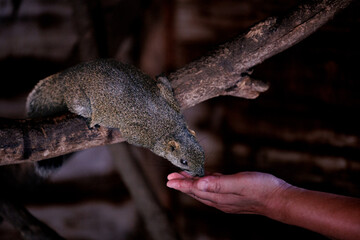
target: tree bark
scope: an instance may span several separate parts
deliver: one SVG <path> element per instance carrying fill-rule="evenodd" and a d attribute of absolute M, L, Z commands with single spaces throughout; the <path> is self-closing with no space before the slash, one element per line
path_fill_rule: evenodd
<path fill-rule="evenodd" d="M 247 71 L 267 59 L 283 51 L 304 39 L 317 30 L 333 17 L 336 13 L 345 8 L 353 1 L 351 0 L 314 0 L 298 6 L 292 11 L 281 17 L 271 17 L 257 24 L 244 33 L 240 35 L 234 40 L 226 43 L 210 54 L 196 61 L 194 61 L 173 73 L 171 73 L 169 77 L 176 96 L 180 103 L 182 108 L 188 108 L 206 100 L 212 98 L 222 95 L 228 95 L 250 99 L 255 98 L 261 93 L 268 89 L 268 85 L 259 81 L 255 81 L 248 77 L 242 77 Z"/>
<path fill-rule="evenodd" d="M 283 17 L 271 17 L 257 24 L 231 42 L 226 43 L 209 55 L 189 64 L 169 75 L 169 79 L 174 90 L 175 96 L 183 110 L 208 99 L 222 95 L 227 95 L 252 99 L 268 89 L 268 85 L 260 81 L 255 80 L 248 76 L 248 70 L 274 55 L 294 45 L 314 32 L 329 20 L 338 12 L 349 5 L 352 0 L 314 0 L 299 6 Z M 62 155 L 79 150 L 102 145 L 116 143 L 124 141 L 119 131 L 114 129 L 107 129 L 102 127 L 95 129 L 88 129 L 85 119 L 71 114 L 59 117 L 40 119 L 14 120 L 0 119 L 0 165 L 13 164 L 28 161 L 37 161 Z"/>
<path fill-rule="evenodd" d="M 85 119 L 73 114 L 68 114 L 61 116 L 52 118 L 34 119 L 18 120 L 0 119 L 0 165 L 14 164 L 29 161 L 36 161 L 51 158 L 80 150 L 102 145 L 111 144 L 124 141 L 118 129 L 111 129 L 102 127 L 96 128 L 89 128 Z"/>

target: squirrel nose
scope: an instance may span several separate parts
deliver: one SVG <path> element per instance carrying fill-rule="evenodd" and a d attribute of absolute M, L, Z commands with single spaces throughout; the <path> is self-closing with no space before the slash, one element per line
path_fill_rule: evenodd
<path fill-rule="evenodd" d="M 204 168 L 200 167 L 202 168 L 198 168 L 196 172 L 196 176 L 203 177 L 205 174 Z"/>

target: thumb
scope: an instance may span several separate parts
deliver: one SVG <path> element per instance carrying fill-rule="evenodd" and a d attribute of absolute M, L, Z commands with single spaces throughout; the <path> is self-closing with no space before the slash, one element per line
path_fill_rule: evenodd
<path fill-rule="evenodd" d="M 235 192 L 234 190 L 236 187 L 236 180 L 233 175 L 219 175 L 217 176 L 208 176 L 201 178 L 197 181 L 196 188 L 201 191 L 207 192 L 218 193 L 226 194 L 230 194 Z"/>

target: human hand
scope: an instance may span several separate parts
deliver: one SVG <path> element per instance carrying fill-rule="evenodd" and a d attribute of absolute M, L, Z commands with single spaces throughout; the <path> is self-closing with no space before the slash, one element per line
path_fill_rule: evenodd
<path fill-rule="evenodd" d="M 168 176 L 167 186 L 176 189 L 189 195 L 203 203 L 228 213 L 237 213 L 260 214 L 281 222 L 305 228 L 335 239 L 360 239 L 360 199 L 343 196 L 327 193 L 308 190 L 293 186 L 277 178 L 272 175 L 258 172 L 242 172 L 231 175 L 211 174 L 201 178 L 197 177 L 192 177 L 184 172 L 180 173 L 173 173 Z"/>
<path fill-rule="evenodd" d="M 192 177 L 184 172 L 180 173 L 173 173 L 168 176 L 167 186 L 175 189 L 187 194 L 192 197 L 205 204 L 228 213 L 241 213 L 266 215 L 267 210 L 270 209 L 275 200 L 275 196 L 280 192 L 286 190 L 290 185 L 272 175 L 258 172 L 242 172 L 231 175 L 224 175 L 217 173 L 208 175 L 202 178 L 196 177 Z"/>

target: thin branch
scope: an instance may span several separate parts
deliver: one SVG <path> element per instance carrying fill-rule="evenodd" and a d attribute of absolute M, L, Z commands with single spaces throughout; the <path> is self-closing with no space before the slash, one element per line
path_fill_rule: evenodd
<path fill-rule="evenodd" d="M 257 24 L 248 31 L 234 40 L 223 45 L 211 54 L 189 64 L 168 76 L 174 91 L 175 95 L 183 110 L 208 99 L 222 95 L 228 95 L 247 98 L 255 98 L 262 92 L 268 90 L 268 85 L 260 81 L 253 80 L 247 74 L 247 70 L 276 54 L 294 45 L 308 36 L 328 21 L 338 12 L 349 5 L 352 0 L 314 0 L 309 3 L 300 5 L 293 11 L 282 17 L 271 17 Z M 118 130 L 113 130 L 100 127 L 99 129 L 88 129 L 85 119 L 71 115 L 67 115 L 51 119 L 33 120 L 0 120 L 0 165 L 11 164 L 29 161 L 36 161 L 49 158 L 92 147 L 124 141 Z"/>
<path fill-rule="evenodd" d="M 162 207 L 159 201 L 149 183 L 143 171 L 139 165 L 138 160 L 131 152 L 130 146 L 124 145 L 112 145 L 108 147 L 113 158 L 117 172 L 119 173 L 128 189 L 145 224 L 147 230 L 153 240 L 174 240 L 178 239 L 177 235 L 174 230 L 165 211 Z"/>
<path fill-rule="evenodd" d="M 0 216 L 10 222 L 21 234 L 25 240 L 46 240 L 50 239 L 55 240 L 59 240 L 64 239 L 53 230 L 45 224 L 37 219 L 29 212 L 28 212 L 26 208 L 20 205 L 15 204 L 11 201 L 4 200 L 0 199 Z"/>

